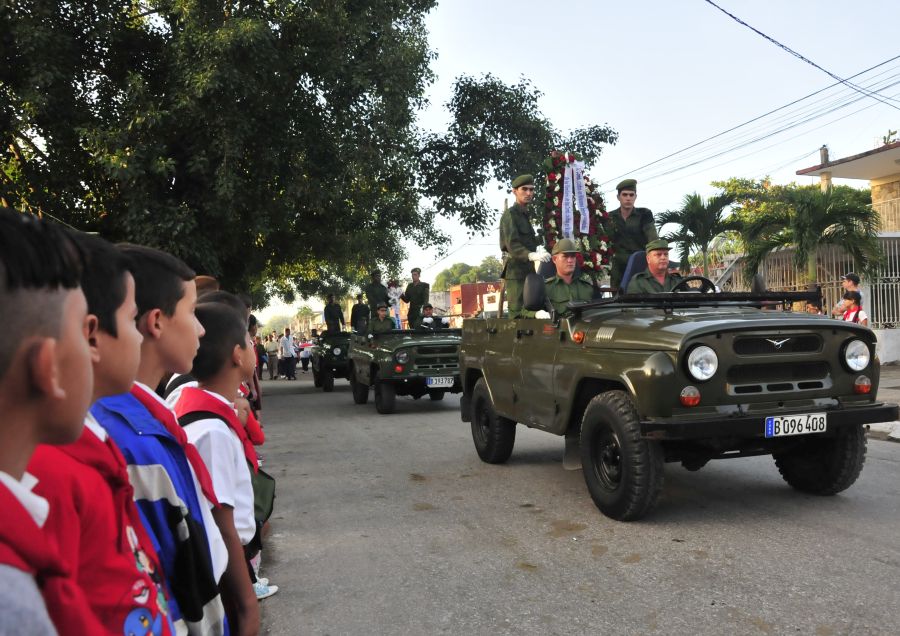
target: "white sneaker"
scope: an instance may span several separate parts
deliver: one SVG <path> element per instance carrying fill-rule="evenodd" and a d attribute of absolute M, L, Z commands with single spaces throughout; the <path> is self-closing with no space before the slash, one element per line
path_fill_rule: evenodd
<path fill-rule="evenodd" d="M 278 586 L 265 584 L 259 579 L 254 585 L 254 590 L 258 600 L 262 600 L 271 596 L 278 592 Z"/>
<path fill-rule="evenodd" d="M 261 577 L 257 579 L 257 583 L 259 583 L 267 587 L 269 583 L 269 579 L 265 577 Z"/>

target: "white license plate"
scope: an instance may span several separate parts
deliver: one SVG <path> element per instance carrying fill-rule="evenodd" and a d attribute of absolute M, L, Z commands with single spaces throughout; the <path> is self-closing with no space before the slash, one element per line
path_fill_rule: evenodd
<path fill-rule="evenodd" d="M 426 380 L 426 385 L 430 387 L 453 387 L 455 379 L 452 377 L 427 377 Z"/>
<path fill-rule="evenodd" d="M 781 416 L 771 416 L 766 418 L 765 423 L 765 437 L 769 438 L 773 437 L 788 436 L 806 434 L 821 433 L 826 431 L 826 423 L 827 417 L 825 413 L 813 413 L 809 414 L 801 414 Z"/>

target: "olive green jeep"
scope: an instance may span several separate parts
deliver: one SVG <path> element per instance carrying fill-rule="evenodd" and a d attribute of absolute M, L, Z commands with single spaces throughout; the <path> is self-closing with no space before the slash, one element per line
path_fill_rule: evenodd
<path fill-rule="evenodd" d="M 348 378 L 349 363 L 348 356 L 351 334 L 347 332 L 325 332 L 317 337 L 312 350 L 311 361 L 314 384 L 316 388 L 322 388 L 325 393 L 333 391 L 335 378 Z"/>
<path fill-rule="evenodd" d="M 663 485 L 663 463 L 680 462 L 687 470 L 698 470 L 710 460 L 771 454 L 786 483 L 801 491 L 830 496 L 852 486 L 861 472 L 866 452 L 865 424 L 898 420 L 898 406 L 876 401 L 880 368 L 875 353 L 876 336 L 867 327 L 790 310 L 791 303 L 820 302 L 819 293 L 715 293 L 713 283 L 703 278 L 705 293 L 691 292 L 692 276 L 675 293 L 628 295 L 582 303 L 569 303 L 565 318 L 465 320 L 459 366 L 464 389 L 461 420 L 470 422 L 476 451 L 485 463 L 504 463 L 512 454 L 517 423 L 565 437 L 564 467 L 581 468 L 592 499 L 605 515 L 622 521 L 640 518 L 654 506 Z M 545 308 L 542 285 L 532 280 L 526 287 L 526 307 L 533 310 Z"/>
<path fill-rule="evenodd" d="M 383 333 L 366 335 L 355 333 L 351 337 L 349 377 L 355 404 L 366 404 L 370 388 L 374 388 L 376 410 L 383 415 L 394 412 L 397 395 L 408 395 L 417 400 L 427 394 L 433 401 L 442 400 L 446 392 L 459 393 L 462 389 L 459 379 L 459 348 L 462 330 L 445 328 L 436 330 L 422 328 L 414 330 L 395 330 Z"/>

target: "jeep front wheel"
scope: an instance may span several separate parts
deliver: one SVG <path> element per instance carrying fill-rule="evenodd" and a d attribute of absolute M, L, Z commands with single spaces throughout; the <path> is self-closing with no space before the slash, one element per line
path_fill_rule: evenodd
<path fill-rule="evenodd" d="M 393 383 L 379 380 L 375 386 L 375 401 L 376 411 L 381 414 L 390 414 L 394 412 L 396 400 L 396 389 Z"/>
<path fill-rule="evenodd" d="M 322 382 L 321 376 L 315 365 L 313 365 L 312 372 L 314 384 L 314 387 L 321 388 Z"/>
<path fill-rule="evenodd" d="M 332 392 L 334 388 L 334 376 L 331 370 L 324 368 L 319 372 L 321 387 L 324 392 Z"/>
<path fill-rule="evenodd" d="M 867 441 L 862 424 L 840 428 L 835 437 L 810 437 L 786 453 L 777 453 L 773 455 L 777 467 L 785 481 L 794 488 L 800 491 L 817 495 L 833 495 L 850 487 L 857 479 L 861 472 L 865 460 Z"/>
<path fill-rule="evenodd" d="M 475 385 L 472 396 L 471 409 L 472 416 L 471 427 L 474 443 L 479 457 L 486 463 L 498 464 L 506 462 L 509 458 L 512 452 L 515 440 L 516 428 L 516 422 L 496 414 L 485 380 L 481 377 Z"/>
<path fill-rule="evenodd" d="M 356 376 L 355 369 L 351 367 L 349 371 L 349 376 L 353 398 L 355 404 L 367 404 L 369 393 L 369 386 L 358 381 Z"/>
<path fill-rule="evenodd" d="M 602 513 L 611 518 L 622 521 L 638 519 L 649 511 L 656 502 L 663 484 L 663 455 L 658 443 L 641 439 L 639 418 L 630 395 L 622 391 L 610 391 L 594 397 L 589 404 L 583 417 L 580 440 L 583 473 L 591 497 Z"/>

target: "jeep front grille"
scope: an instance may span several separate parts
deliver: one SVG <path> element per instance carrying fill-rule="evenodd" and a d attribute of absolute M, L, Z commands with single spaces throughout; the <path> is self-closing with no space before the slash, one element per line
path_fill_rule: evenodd
<path fill-rule="evenodd" d="M 457 370 L 459 366 L 458 345 L 422 345 L 415 348 L 414 368 L 424 370 Z"/>
<path fill-rule="evenodd" d="M 736 365 L 728 369 L 726 377 L 730 393 L 739 395 L 746 394 L 773 393 L 820 389 L 831 387 L 830 365 L 822 360 L 789 364 L 760 364 Z"/>
<path fill-rule="evenodd" d="M 822 345 L 822 337 L 816 334 L 796 335 L 748 336 L 735 338 L 733 345 L 734 352 L 738 355 L 748 356 L 753 355 L 770 355 L 820 352 Z"/>

